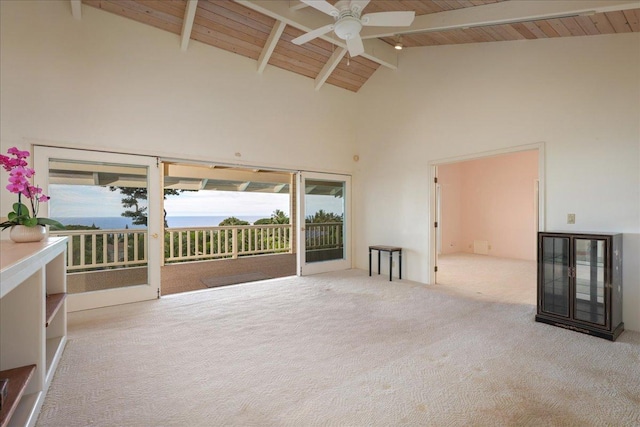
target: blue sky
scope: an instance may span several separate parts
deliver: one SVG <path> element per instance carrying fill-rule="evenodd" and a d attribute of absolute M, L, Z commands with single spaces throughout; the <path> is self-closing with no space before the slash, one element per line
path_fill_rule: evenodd
<path fill-rule="evenodd" d="M 176 196 L 168 196 L 164 204 L 168 216 L 260 216 L 269 217 L 277 208 L 289 215 L 289 194 L 283 194 L 215 191 L 200 191 L 198 192 L 186 192 Z M 122 195 L 117 191 L 111 191 L 106 187 L 70 185 L 49 185 L 49 194 L 52 198 L 49 202 L 49 216 L 54 218 L 75 217 L 119 217 L 124 210 L 121 203 Z M 338 198 L 322 196 L 306 196 L 306 204 L 307 215 L 312 214 L 320 209 L 338 214 L 342 213 L 342 199 Z"/>
<path fill-rule="evenodd" d="M 229 216 L 233 215 L 258 216 L 270 216 L 274 210 L 279 209 L 289 214 L 289 198 L 287 194 L 279 194 L 202 191 L 198 192 L 186 192 L 176 196 L 168 196 L 164 203 L 168 216 Z M 105 187 L 69 185 L 50 185 L 49 191 L 51 198 L 49 205 L 49 217 L 118 217 L 124 211 L 121 203 L 122 195 L 117 191 L 112 192 Z"/>
<path fill-rule="evenodd" d="M 256 216 L 269 217 L 277 208 L 289 216 L 289 194 L 237 192 L 231 191 L 195 191 L 182 193 L 176 196 L 168 196 L 164 203 L 168 216 Z M 117 217 L 123 212 L 122 201 L 122 196 L 119 191 L 109 191 L 110 188 L 84 185 L 49 185 L 49 192 L 49 216 L 53 218 L 70 218 Z M 343 212 L 343 199 L 329 196 L 306 196 L 306 205 L 307 216 L 316 212 L 320 209 L 338 214 Z"/>

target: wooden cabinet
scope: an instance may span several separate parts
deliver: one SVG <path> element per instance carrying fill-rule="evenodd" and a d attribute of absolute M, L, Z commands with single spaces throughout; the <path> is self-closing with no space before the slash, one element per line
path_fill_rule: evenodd
<path fill-rule="evenodd" d="M 0 378 L 9 378 L 9 397 L 0 411 L 0 427 L 11 426 L 30 426 L 34 425 L 66 343 L 67 326 L 66 301 L 66 236 L 33 243 L 15 243 L 8 241 L 0 241 Z"/>
<path fill-rule="evenodd" d="M 571 233 L 540 232 L 538 236 L 538 296 L 536 321 L 542 322 L 593 335 L 614 341 L 624 329 L 622 318 L 622 234 L 598 233 L 581 234 Z"/>

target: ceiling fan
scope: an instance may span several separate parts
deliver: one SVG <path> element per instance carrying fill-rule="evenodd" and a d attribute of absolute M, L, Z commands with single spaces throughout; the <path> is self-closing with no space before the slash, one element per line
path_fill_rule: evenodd
<path fill-rule="evenodd" d="M 338 37 L 346 41 L 348 52 L 352 58 L 365 52 L 360 32 L 363 26 L 410 26 L 415 17 L 415 11 L 395 11 L 371 13 L 361 15 L 363 9 L 369 4 L 370 0 L 340 0 L 334 5 L 325 0 L 299 0 L 303 3 L 335 18 L 335 23 L 318 28 L 292 40 L 294 44 L 301 45 L 333 30 Z"/>

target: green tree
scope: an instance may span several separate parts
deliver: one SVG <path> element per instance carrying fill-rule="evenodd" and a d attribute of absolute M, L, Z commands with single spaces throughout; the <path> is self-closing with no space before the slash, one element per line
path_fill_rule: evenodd
<path fill-rule="evenodd" d="M 326 212 L 321 209 L 314 214 L 307 216 L 305 220 L 306 223 L 326 223 L 339 222 L 343 222 L 343 215 L 338 215 L 334 213 L 330 212 Z"/>
<path fill-rule="evenodd" d="M 257 225 L 268 225 L 273 224 L 273 221 L 271 217 L 267 218 L 262 218 L 257 220 L 252 224 Z"/>
<path fill-rule="evenodd" d="M 144 201 L 148 200 L 147 192 L 147 188 L 121 187 L 113 187 L 109 186 L 109 191 L 118 191 L 124 196 L 121 201 L 122 205 L 126 210 L 120 215 L 124 217 L 131 218 L 134 225 L 147 225 L 147 206 L 142 206 Z M 177 195 L 185 191 L 194 191 L 192 190 L 184 190 L 168 189 L 164 188 L 164 198 L 170 195 Z M 168 227 L 165 209 L 164 214 L 164 227 Z"/>
<path fill-rule="evenodd" d="M 225 219 L 221 222 L 220 221 L 219 226 L 234 226 L 238 225 L 239 226 L 250 225 L 248 221 L 241 220 L 236 217 L 232 216 Z"/>
<path fill-rule="evenodd" d="M 273 225 L 274 224 L 289 224 L 290 220 L 290 218 L 282 211 L 278 209 L 277 209 L 272 213 L 271 217 Z"/>
<path fill-rule="evenodd" d="M 282 224 L 289 224 L 290 219 L 282 210 L 276 209 L 271 215 L 270 217 L 266 218 L 262 218 L 254 222 L 254 225 Z"/>

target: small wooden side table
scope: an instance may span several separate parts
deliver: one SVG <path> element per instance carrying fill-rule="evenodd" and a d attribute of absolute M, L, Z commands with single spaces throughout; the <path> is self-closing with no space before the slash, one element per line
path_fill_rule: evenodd
<path fill-rule="evenodd" d="M 398 251 L 399 255 L 399 279 L 402 280 L 402 248 L 398 247 L 379 245 L 375 245 L 373 246 L 369 246 L 369 276 L 373 275 L 372 274 L 372 250 L 378 250 L 378 274 L 380 274 L 380 268 L 381 252 L 389 252 L 389 280 L 392 281 L 392 267 L 393 253 Z"/>

